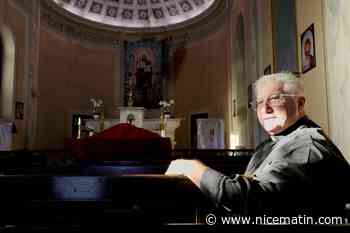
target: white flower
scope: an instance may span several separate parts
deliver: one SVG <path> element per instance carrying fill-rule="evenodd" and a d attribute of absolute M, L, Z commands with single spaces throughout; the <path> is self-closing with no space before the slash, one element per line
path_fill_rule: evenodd
<path fill-rule="evenodd" d="M 164 108 L 169 107 L 175 103 L 173 99 L 172 98 L 169 102 L 165 101 L 161 101 L 160 100 L 159 105 Z"/>
<path fill-rule="evenodd" d="M 170 114 L 170 106 L 174 104 L 175 102 L 174 100 L 166 101 L 163 100 L 159 102 L 160 107 L 161 105 L 160 111 L 161 109 L 161 115 L 166 114 Z"/>
<path fill-rule="evenodd" d="M 103 105 L 103 100 L 99 99 L 96 101 L 96 100 L 92 98 L 92 99 L 89 100 L 93 103 L 93 107 L 99 107 Z"/>

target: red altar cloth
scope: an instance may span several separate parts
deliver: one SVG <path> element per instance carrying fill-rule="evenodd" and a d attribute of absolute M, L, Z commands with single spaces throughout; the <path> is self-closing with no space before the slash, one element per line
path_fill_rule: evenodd
<path fill-rule="evenodd" d="M 80 160 L 96 160 L 100 161 L 127 160 L 167 159 L 171 157 L 172 148 L 170 138 L 164 138 L 159 135 L 158 134 L 145 129 L 136 127 L 130 124 L 122 123 L 105 130 L 90 137 L 82 139 L 70 139 L 65 141 L 65 145 L 68 150 Z"/>

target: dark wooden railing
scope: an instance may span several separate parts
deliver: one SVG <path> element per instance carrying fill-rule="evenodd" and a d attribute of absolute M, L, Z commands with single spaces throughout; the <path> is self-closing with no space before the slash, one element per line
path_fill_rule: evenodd
<path fill-rule="evenodd" d="M 255 150 L 249 149 L 174 149 L 173 152 L 173 157 L 176 158 L 186 158 L 207 159 L 217 159 L 230 157 L 241 156 L 251 156 L 254 151 Z"/>
<path fill-rule="evenodd" d="M 124 159 L 117 159 L 121 155 L 116 154 L 114 160 L 108 161 L 84 161 L 79 161 L 74 154 L 66 150 L 26 150 L 0 151 L 0 174 L 24 174 L 58 173 L 62 174 L 67 173 L 79 173 L 81 167 L 86 165 L 103 166 L 123 167 L 123 172 L 127 167 L 136 168 L 135 172 L 143 172 L 139 168 L 143 167 L 148 168 L 147 172 L 152 172 L 152 168 L 157 173 L 163 173 L 166 169 L 171 161 L 175 159 L 197 159 L 218 170 L 230 174 L 233 172 L 239 173 L 243 172 L 254 150 L 242 149 L 238 150 L 226 149 L 205 150 L 201 149 L 176 149 L 172 151 L 172 156 L 161 159 L 151 159 L 147 158 L 143 159 L 133 159 L 131 156 L 130 160 L 125 160 L 126 156 L 121 156 Z M 133 172 L 131 168 L 130 172 Z"/>
<path fill-rule="evenodd" d="M 334 226 L 309 226 L 221 225 L 211 226 L 205 224 L 205 218 L 212 208 L 209 204 L 190 181 L 180 177 L 146 176 L 113 176 L 97 177 L 91 176 L 92 182 L 88 182 L 89 177 L 84 177 L 81 182 L 87 184 L 99 184 L 96 179 L 102 184 L 106 184 L 108 197 L 114 197 L 104 201 L 95 200 L 81 201 L 71 200 L 67 201 L 59 199 L 60 192 L 51 192 L 53 187 L 57 188 L 63 181 L 67 183 L 67 192 L 63 190 L 63 194 L 71 194 L 73 198 L 79 190 L 85 195 L 89 194 L 80 184 L 79 177 L 70 177 L 66 181 L 64 176 L 56 176 L 55 174 L 68 174 L 75 173 L 80 176 L 79 164 L 83 161 L 78 161 L 66 150 L 19 150 L 17 151 L 0 151 L 0 157 L 1 189 L 1 206 L 5 214 L 0 221 L 0 230 L 9 226 L 13 227 L 13 232 L 79 232 L 88 228 L 100 232 L 103 226 L 110 224 L 112 230 L 123 224 L 128 228 L 141 227 L 145 232 L 145 226 L 154 232 L 267 232 L 348 232 L 350 226 L 345 224 Z M 253 150 L 216 150 L 174 149 L 172 158 L 198 159 L 212 167 L 227 174 L 243 172 L 245 167 L 251 156 Z M 130 168 L 139 171 L 143 168 L 162 173 L 171 161 L 167 159 L 162 161 L 100 161 L 95 163 L 90 160 L 91 167 L 87 167 L 86 171 L 101 166 L 100 174 L 104 174 L 104 167 L 114 167 L 121 174 Z M 166 225 L 162 221 L 176 221 L 189 224 L 180 224 Z M 106 187 L 92 185 L 91 188 Z M 54 174 L 47 177 L 48 172 Z M 17 176 L 10 176 L 14 174 L 20 174 Z M 194 217 L 200 219 L 194 221 Z M 76 185 L 77 189 L 71 187 Z M 104 193 L 95 192 L 100 195 Z M 350 210 L 348 216 L 350 219 Z"/>

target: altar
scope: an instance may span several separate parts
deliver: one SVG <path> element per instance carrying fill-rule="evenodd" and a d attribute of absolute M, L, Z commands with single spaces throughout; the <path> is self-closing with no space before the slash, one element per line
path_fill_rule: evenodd
<path fill-rule="evenodd" d="M 166 117 L 164 120 L 164 130 L 162 133 L 161 126 L 161 122 L 160 118 L 144 118 L 144 108 L 136 107 L 120 107 L 120 118 L 115 118 L 93 119 L 88 119 L 85 124 L 87 128 L 91 129 L 95 133 L 101 132 L 103 130 L 107 129 L 120 123 L 129 123 L 133 124 L 138 127 L 146 129 L 156 133 L 164 137 L 169 137 L 171 141 L 173 148 L 176 144 L 175 135 L 175 130 L 180 126 L 181 122 L 181 118 L 170 118 Z"/>

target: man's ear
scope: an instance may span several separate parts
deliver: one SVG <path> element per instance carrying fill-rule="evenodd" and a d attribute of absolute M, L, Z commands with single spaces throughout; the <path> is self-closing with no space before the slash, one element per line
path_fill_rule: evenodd
<path fill-rule="evenodd" d="M 303 97 L 299 97 L 298 100 L 297 105 L 298 103 L 298 111 L 300 112 L 304 112 L 305 104 L 306 100 L 305 97 L 301 96 Z"/>

